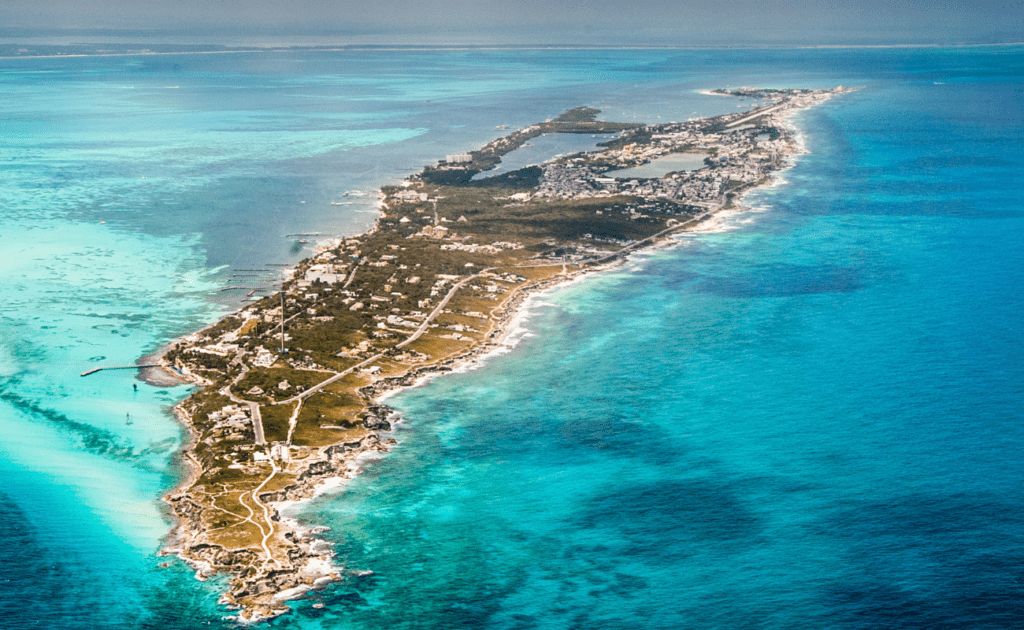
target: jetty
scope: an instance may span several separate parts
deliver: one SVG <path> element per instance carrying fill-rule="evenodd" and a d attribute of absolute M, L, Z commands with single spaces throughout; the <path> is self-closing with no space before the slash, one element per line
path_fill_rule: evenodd
<path fill-rule="evenodd" d="M 158 364 L 141 364 L 139 365 L 117 366 L 105 366 L 94 368 L 80 374 L 81 378 L 104 370 L 119 370 L 132 369 L 151 368 L 162 367 Z"/>

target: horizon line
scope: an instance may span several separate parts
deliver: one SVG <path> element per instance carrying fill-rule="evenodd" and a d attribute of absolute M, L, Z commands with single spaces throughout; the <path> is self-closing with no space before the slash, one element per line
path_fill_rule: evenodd
<path fill-rule="evenodd" d="M 27 55 L 0 55 L 0 59 L 25 59 L 138 56 L 215 54 L 244 54 L 289 51 L 327 52 L 353 50 L 404 51 L 429 50 L 754 50 L 773 49 L 777 50 L 796 49 L 901 49 L 936 48 L 1003 47 L 1024 46 L 1024 41 L 1010 42 L 906 43 L 870 44 L 802 44 L 670 45 L 578 44 L 369 44 L 305 45 L 265 45 L 231 46 L 224 44 L 180 44 L 184 46 L 200 46 L 221 47 L 223 49 L 163 51 L 146 50 L 113 52 L 82 52 L 65 54 Z M 179 44 L 170 43 L 102 43 L 55 44 L 36 44 L 59 49 L 80 46 L 174 46 Z M 11 43 L 5 46 L 20 45 Z"/>

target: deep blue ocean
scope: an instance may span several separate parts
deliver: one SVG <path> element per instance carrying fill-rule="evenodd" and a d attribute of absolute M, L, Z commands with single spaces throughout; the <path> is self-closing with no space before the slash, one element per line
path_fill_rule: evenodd
<path fill-rule="evenodd" d="M 796 117 L 807 150 L 777 185 L 747 196 L 748 211 L 723 217 L 716 229 L 680 238 L 676 247 L 637 255 L 624 266 L 539 296 L 530 303 L 517 346 L 471 370 L 443 377 L 388 399 L 401 414 L 398 447 L 342 490 L 320 497 L 299 515 L 304 523 L 329 526 L 340 564 L 374 573 L 330 587 L 269 625 L 288 629 L 341 628 L 1015 628 L 1024 617 L 1024 270 L 1024 47 L 911 49 L 480 51 L 367 51 L 0 60 L 0 561 L 0 628 L 225 628 L 217 581 L 197 582 L 184 564 L 156 556 L 171 525 L 158 499 L 181 479 L 176 454 L 185 436 L 168 411 L 189 389 L 133 386 L 133 371 L 78 375 L 94 365 L 126 364 L 233 309 L 239 294 L 221 292 L 231 268 L 295 261 L 308 253 L 289 233 L 323 232 L 318 238 L 358 233 L 373 225 L 373 199 L 343 193 L 373 190 L 444 156 L 469 150 L 511 130 L 584 104 L 601 109 L 606 120 L 662 122 L 735 111 L 752 103 L 698 93 L 727 85 L 861 89 Z"/>

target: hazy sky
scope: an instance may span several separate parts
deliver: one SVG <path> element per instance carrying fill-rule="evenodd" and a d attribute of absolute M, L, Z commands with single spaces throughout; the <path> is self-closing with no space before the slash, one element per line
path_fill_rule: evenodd
<path fill-rule="evenodd" d="M 0 0 L 0 24 L 8 34 L 13 29 L 155 29 L 207 35 L 222 33 L 265 35 L 326 35 L 386 41 L 417 41 L 464 43 L 613 43 L 617 44 L 800 43 L 1000 42 L 1024 40 L 1024 4 L 1019 0 L 989 1 L 899 0 L 377 0 L 115 0 Z"/>

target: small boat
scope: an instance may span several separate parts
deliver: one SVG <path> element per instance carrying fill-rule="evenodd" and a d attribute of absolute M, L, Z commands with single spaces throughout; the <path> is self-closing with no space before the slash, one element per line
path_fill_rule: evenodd
<path fill-rule="evenodd" d="M 126 413 L 126 419 L 125 424 L 127 425 L 131 425 L 132 423 L 130 416 L 130 413 Z"/>

